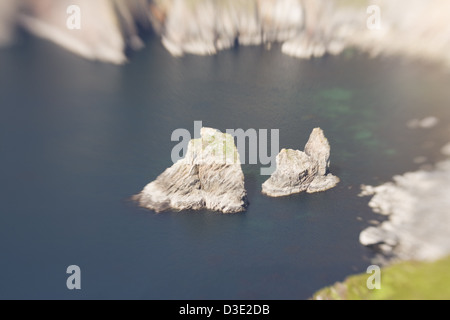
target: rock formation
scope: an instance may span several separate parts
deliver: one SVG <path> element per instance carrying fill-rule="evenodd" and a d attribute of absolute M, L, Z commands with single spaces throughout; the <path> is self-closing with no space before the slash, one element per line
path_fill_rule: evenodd
<path fill-rule="evenodd" d="M 286 149 L 282 149 L 276 158 L 276 169 L 269 179 L 264 182 L 262 186 L 262 192 L 269 196 L 275 197 L 284 196 L 305 191 L 309 193 L 324 191 L 334 187 L 339 182 L 339 178 L 327 172 L 329 167 L 330 147 L 328 141 L 320 128 L 315 128 L 312 132 L 305 146 L 304 152 L 298 150 Z"/>
<path fill-rule="evenodd" d="M 178 56 L 186 53 L 203 55 L 214 54 L 218 51 L 232 47 L 237 43 L 241 45 L 255 45 L 267 42 L 282 41 L 292 37 L 300 33 L 303 27 L 303 13 L 302 2 L 297 0 L 235 0 L 231 1 L 197 0 L 191 1 L 173 0 L 166 3 L 163 25 L 162 40 L 165 47 L 174 55 Z M 156 1 L 153 6 L 161 8 L 160 2 Z"/>
<path fill-rule="evenodd" d="M 171 209 L 176 210 L 185 210 L 190 209 L 194 210 L 205 209 L 227 213 L 232 213 L 244 211 L 248 205 L 246 191 L 244 187 L 244 178 L 237 149 L 234 143 L 234 138 L 230 135 L 211 128 L 201 128 L 201 139 L 192 139 L 189 143 L 186 156 L 167 169 L 152 182 L 147 185 L 134 199 L 138 201 L 140 205 L 158 212 Z"/>
<path fill-rule="evenodd" d="M 450 190 L 450 159 L 437 164 L 435 169 L 427 171 L 421 170 L 393 177 L 393 181 L 376 187 L 364 186 L 361 196 L 372 195 L 369 205 L 376 212 L 387 216 L 387 220 L 376 226 L 369 227 L 362 231 L 359 238 L 361 244 L 376 248 L 381 254 L 376 259 L 383 262 L 394 260 L 435 260 L 450 254 L 450 202 L 449 198 Z"/>
<path fill-rule="evenodd" d="M 144 45 L 139 37 L 137 25 L 143 25 L 150 29 L 150 25 L 147 0 L 98 0 L 94 1 L 86 0 L 62 0 L 58 1 L 46 0 L 2 0 L 0 6 L 0 45 L 11 43 L 15 28 L 19 26 L 33 34 L 53 42 L 78 55 L 91 60 L 97 60 L 117 64 L 123 64 L 127 60 L 125 52 L 127 48 L 138 49 Z M 79 16 L 80 28 L 74 29 L 69 28 L 67 23 L 73 14 L 69 8 L 74 5 L 79 8 Z"/>
<path fill-rule="evenodd" d="M 200 55 L 211 54 L 238 45 L 249 45 L 280 42 L 283 53 L 300 58 L 320 57 L 326 54 L 338 54 L 348 47 L 356 47 L 373 55 L 386 54 L 396 54 L 441 61 L 450 65 L 450 57 L 447 53 L 450 47 L 450 32 L 447 14 L 450 8 L 450 2 L 446 0 L 378 0 L 376 6 L 381 13 L 380 24 L 375 26 L 371 25 L 374 16 L 366 0 L 343 1 L 339 0 L 192 0 L 59 0 L 2 0 L 0 6 L 0 45 L 11 42 L 15 27 L 19 25 L 34 34 L 52 41 L 85 58 L 120 64 L 126 61 L 126 49 L 135 49 L 142 46 L 137 26 L 146 31 L 153 30 L 161 39 L 163 44 L 172 55 L 179 56 L 187 53 Z M 78 5 L 82 10 L 82 28 L 76 31 L 66 29 L 66 8 L 70 5 Z"/>

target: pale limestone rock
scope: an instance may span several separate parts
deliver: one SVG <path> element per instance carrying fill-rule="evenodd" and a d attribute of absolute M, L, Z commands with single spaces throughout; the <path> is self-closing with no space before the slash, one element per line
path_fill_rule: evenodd
<path fill-rule="evenodd" d="M 360 243 L 366 246 L 371 246 L 385 244 L 392 248 L 393 247 L 398 244 L 398 240 L 394 234 L 384 229 L 378 228 L 379 227 L 370 226 L 361 232 L 359 238 Z"/>
<path fill-rule="evenodd" d="M 361 196 L 373 195 L 368 205 L 376 212 L 385 215 L 388 219 L 376 227 L 372 226 L 360 232 L 360 242 L 367 246 L 376 246 L 382 255 L 376 258 L 380 260 L 386 260 L 386 256 L 390 260 L 435 260 L 450 254 L 450 162 L 447 160 L 437 164 L 433 170 L 420 170 L 393 177 L 394 182 L 389 182 L 376 187 L 363 186 Z"/>
<path fill-rule="evenodd" d="M 314 159 L 318 162 L 318 175 L 325 175 L 330 164 L 330 145 L 321 128 L 314 128 L 305 146 L 304 150 L 306 154 Z"/>
<path fill-rule="evenodd" d="M 201 138 L 191 140 L 188 146 L 186 157 L 178 161 L 145 187 L 142 192 L 134 197 L 141 206 L 159 212 L 171 209 L 176 210 L 192 210 L 206 209 L 228 213 L 232 213 L 244 211 L 248 204 L 246 191 L 244 187 L 244 177 L 239 159 L 239 155 L 232 136 L 210 128 L 201 128 Z"/>
<path fill-rule="evenodd" d="M 318 192 L 325 191 L 335 186 L 339 183 L 340 179 L 330 173 L 326 174 L 328 175 L 319 175 L 315 176 L 315 177 L 308 187 L 306 191 L 308 193 L 313 193 Z"/>
<path fill-rule="evenodd" d="M 267 195 L 274 197 L 289 195 L 295 193 L 299 193 L 306 190 L 316 176 L 318 168 L 317 162 L 303 152 L 298 150 L 286 149 L 282 149 L 276 158 L 277 169 L 266 182 L 263 183 L 262 188 L 262 192 Z"/>
<path fill-rule="evenodd" d="M 269 196 L 275 197 L 284 196 L 305 191 L 309 193 L 324 191 L 334 187 L 340 181 L 339 178 L 327 172 L 329 166 L 330 148 L 328 141 L 320 128 L 315 128 L 312 132 L 308 141 L 305 147 L 305 152 L 289 149 L 282 149 L 276 158 L 276 162 L 277 168 L 270 178 L 263 183 L 262 188 L 262 192 Z"/>
<path fill-rule="evenodd" d="M 221 50 L 233 47 L 236 43 L 244 45 L 268 44 L 274 42 L 282 42 L 282 53 L 301 58 L 321 57 L 326 54 L 339 54 L 347 47 L 354 47 L 367 52 L 372 56 L 383 55 L 400 55 L 408 57 L 440 61 L 450 67 L 450 31 L 448 20 L 449 0 L 396 0 L 378 0 L 378 5 L 382 10 L 381 25 L 374 30 L 367 25 L 369 16 L 362 1 L 285 0 L 97 0 L 2 0 L 0 6 L 0 45 L 5 45 L 12 41 L 16 23 L 33 33 L 50 40 L 67 49 L 86 58 L 119 64 L 126 61 L 125 48 L 139 49 L 143 44 L 138 35 L 136 24 L 148 31 L 152 29 L 162 40 L 163 44 L 173 55 L 178 56 L 188 53 L 203 55 L 214 54 Z M 66 18 L 65 11 L 68 5 L 81 5 L 83 12 L 83 28 L 77 32 L 69 32 L 64 26 Z M 433 126 L 433 121 L 421 123 L 426 127 Z"/>
<path fill-rule="evenodd" d="M 20 24 L 31 33 L 51 41 L 70 51 L 90 60 L 98 60 L 116 64 L 121 64 L 126 62 L 125 48 L 129 47 L 135 49 L 141 48 L 143 44 L 138 35 L 136 23 L 143 20 L 142 12 L 148 10 L 146 0 L 130 0 L 126 1 L 118 0 L 98 0 L 94 1 L 86 0 L 61 0 L 57 1 L 47 0 L 20 0 L 21 9 L 17 17 Z M 66 23 L 70 16 L 67 12 L 68 7 L 76 4 L 80 9 L 80 29 L 69 29 Z"/>

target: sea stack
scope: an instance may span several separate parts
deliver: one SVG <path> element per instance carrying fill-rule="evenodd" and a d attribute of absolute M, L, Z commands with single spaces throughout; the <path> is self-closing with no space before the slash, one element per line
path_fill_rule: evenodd
<path fill-rule="evenodd" d="M 276 169 L 269 179 L 264 182 L 262 186 L 262 192 L 267 195 L 273 197 L 285 196 L 305 191 L 309 193 L 324 191 L 334 187 L 340 181 L 339 178 L 328 172 L 330 161 L 330 145 L 321 128 L 315 128 L 312 132 L 305 146 L 304 151 L 289 149 L 282 149 L 276 158 Z"/>
<path fill-rule="evenodd" d="M 179 160 L 150 183 L 134 198 L 143 207 L 159 212 L 167 210 L 196 210 L 205 209 L 227 213 L 234 213 L 244 211 L 248 205 L 247 194 L 244 185 L 244 177 L 241 167 L 239 155 L 232 136 L 212 128 L 201 128 L 201 138 L 190 140 L 185 158 Z"/>

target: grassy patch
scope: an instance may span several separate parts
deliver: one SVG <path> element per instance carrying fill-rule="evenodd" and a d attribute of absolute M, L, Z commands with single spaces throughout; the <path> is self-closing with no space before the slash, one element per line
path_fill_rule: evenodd
<path fill-rule="evenodd" d="M 392 265 L 381 269 L 381 289 L 368 289 L 366 284 L 370 274 L 365 273 L 351 276 L 341 283 L 337 283 L 332 286 L 322 289 L 314 294 L 313 299 L 350 300 L 446 300 L 450 299 L 450 256 L 434 262 L 419 262 L 407 261 Z"/>

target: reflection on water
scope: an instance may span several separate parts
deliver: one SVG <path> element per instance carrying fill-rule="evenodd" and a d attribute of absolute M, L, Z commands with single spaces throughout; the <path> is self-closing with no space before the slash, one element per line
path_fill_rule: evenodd
<path fill-rule="evenodd" d="M 430 164 L 439 159 L 439 150 L 448 141 L 450 120 L 448 83 L 450 78 L 435 67 L 418 63 L 402 64 L 396 59 L 369 60 L 355 53 L 351 60 L 345 56 L 303 61 L 283 56 L 279 50 L 268 51 L 259 47 L 240 48 L 211 57 L 188 56 L 176 59 L 170 56 L 156 40 L 123 67 L 86 62 L 42 41 L 27 38 L 19 47 L 0 51 L 0 135 L 2 194 L 0 222 L 1 281 L 0 298 L 34 298 L 261 299 L 287 299 L 308 298 L 315 290 L 339 280 L 352 273 L 365 271 L 373 252 L 358 243 L 359 233 L 370 219 L 380 219 L 367 206 L 367 199 L 357 198 L 360 184 L 376 184 L 389 180 L 392 175 L 418 168 L 413 159 L 422 155 Z M 204 125 L 221 129 L 280 129 L 280 147 L 302 149 L 313 127 L 321 126 L 331 144 L 331 171 L 343 180 L 336 188 L 323 193 L 297 195 L 284 198 L 268 198 L 261 194 L 261 184 L 268 178 L 259 174 L 260 165 L 243 165 L 250 205 L 245 214 L 223 215 L 206 211 L 157 214 L 138 207 L 128 199 L 171 164 L 170 153 L 176 142 L 170 141 L 172 131 L 178 128 L 193 130 L 194 120 L 201 120 Z M 66 289 L 66 267 L 73 264 L 79 265 L 82 272 L 82 291 L 73 292 Z M 407 121 L 428 116 L 440 118 L 437 126 L 427 129 L 410 129 Z"/>

